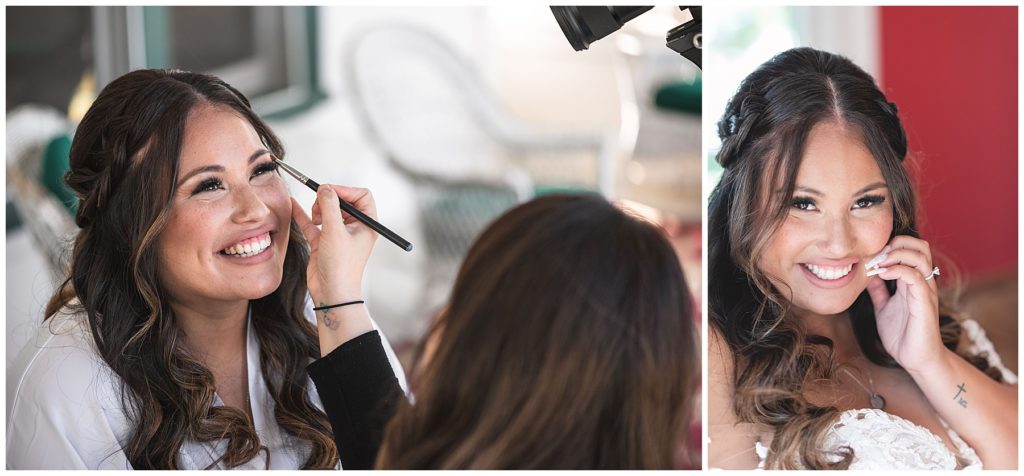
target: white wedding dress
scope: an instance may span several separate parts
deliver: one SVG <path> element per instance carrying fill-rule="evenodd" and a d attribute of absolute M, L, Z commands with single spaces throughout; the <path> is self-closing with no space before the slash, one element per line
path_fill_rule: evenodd
<path fill-rule="evenodd" d="M 845 446 L 854 450 L 854 457 L 849 470 L 929 470 L 982 469 L 982 464 L 976 453 L 946 422 L 939 417 L 958 453 L 951 452 L 939 436 L 927 429 L 903 418 L 877 409 L 852 409 L 841 413 L 840 417 L 826 436 L 825 450 L 837 450 Z M 1017 376 L 1003 365 L 1001 360 L 979 324 L 971 319 L 961 323 L 971 345 L 966 349 L 969 354 L 986 353 L 990 366 L 999 369 L 1006 383 L 1017 384 Z M 759 461 L 758 469 L 763 469 L 768 449 L 758 441 L 755 448 Z"/>

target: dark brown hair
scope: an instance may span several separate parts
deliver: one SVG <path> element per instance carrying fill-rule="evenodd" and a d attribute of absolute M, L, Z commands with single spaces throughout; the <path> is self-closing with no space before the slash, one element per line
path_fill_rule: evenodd
<path fill-rule="evenodd" d="M 600 197 L 584 195 L 556 195 L 539 198 L 510 210 L 489 226 L 471 248 L 457 277 L 447 310 L 429 332 L 438 344 L 418 379 L 414 406 L 404 402 L 388 427 L 377 462 L 381 468 L 452 469 L 672 469 L 675 455 L 686 440 L 693 399 L 698 387 L 699 356 L 691 302 L 677 258 L 662 232 L 650 223 L 627 215 Z"/>
<path fill-rule="evenodd" d="M 842 448 L 837 456 L 821 450 L 825 436 L 838 414 L 837 407 L 813 405 L 803 397 L 803 385 L 813 379 L 831 379 L 836 368 L 831 355 L 832 341 L 822 336 L 806 335 L 802 327 L 788 317 L 788 302 L 756 265 L 758 258 L 787 214 L 808 135 L 815 125 L 832 120 L 856 132 L 875 158 L 891 194 L 894 213 L 892 235 L 918 236 L 913 188 L 903 162 L 908 153 L 907 139 L 894 103 L 889 102 L 875 84 L 873 78 L 845 57 L 809 48 L 796 48 L 776 55 L 744 79 L 729 102 L 717 128 L 723 145 L 716 159 L 726 170 L 709 198 L 709 323 L 728 345 L 735 363 L 733 410 L 740 421 L 763 425 L 775 431 L 766 466 L 778 468 L 845 469 L 852 460 L 852 450 Z M 898 364 L 884 349 L 878 335 L 872 303 L 866 291 L 857 298 L 848 311 L 860 350 L 875 364 L 897 368 Z M 946 311 L 939 318 L 944 346 L 956 351 L 962 328 Z M 967 357 L 975 365 L 986 371 L 985 360 Z M 895 292 L 895 282 L 887 282 L 890 293 Z M 986 373 L 998 380 L 995 368 Z M 771 191 L 781 183 L 780 192 Z"/>
<path fill-rule="evenodd" d="M 227 451 L 220 459 L 230 468 L 255 458 L 262 445 L 249 416 L 231 407 L 212 407 L 215 387 L 212 372 L 184 350 L 182 334 L 158 278 L 155 243 L 168 216 L 188 114 L 198 105 L 211 104 L 232 109 L 251 124 L 267 147 L 276 157 L 283 157 L 283 146 L 266 124 L 253 112 L 246 97 L 214 76 L 169 70 L 139 70 L 123 75 L 104 88 L 79 125 L 71 146 L 70 167 L 66 180 L 81 200 L 74 220 L 81 229 L 75 239 L 67 278 L 49 302 L 45 312 L 49 318 L 66 306 L 85 313 L 100 356 L 122 380 L 122 400 L 133 426 L 123 449 L 134 469 L 177 469 L 179 449 L 185 440 L 204 441 L 227 439 Z M 273 402 L 276 421 L 287 434 L 312 444 L 303 468 L 328 468 L 336 465 L 338 457 L 326 416 L 311 404 L 305 366 L 320 355 L 316 330 L 303 316 L 308 248 L 294 221 L 290 233 L 281 285 L 269 295 L 251 302 L 252 325 L 261 346 L 260 365 Z"/>

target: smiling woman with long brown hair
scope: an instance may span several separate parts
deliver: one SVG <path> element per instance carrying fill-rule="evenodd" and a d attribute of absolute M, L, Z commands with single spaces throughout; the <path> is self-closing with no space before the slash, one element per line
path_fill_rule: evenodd
<path fill-rule="evenodd" d="M 242 94 L 214 76 L 167 70 L 139 70 L 127 74 L 106 85 L 79 125 L 72 144 L 67 182 L 81 200 L 74 221 L 81 228 L 73 244 L 68 277 L 46 307 L 47 321 L 8 374 L 19 376 L 12 390 L 7 432 L 8 468 L 202 469 L 207 468 L 336 468 L 339 460 L 330 425 L 305 369 L 324 349 L 374 329 L 365 307 L 355 304 L 332 312 L 346 321 L 340 329 L 325 329 L 325 319 L 315 320 L 309 302 L 340 303 L 359 299 L 363 269 L 376 236 L 359 223 L 344 224 L 336 203 L 339 195 L 373 217 L 376 213 L 372 197 L 367 190 L 324 186 L 312 220 L 290 196 L 273 158 L 284 159 L 284 147 Z"/>
<path fill-rule="evenodd" d="M 718 125 L 722 146 L 717 158 L 726 171 L 709 199 L 709 462 L 713 467 L 795 469 L 952 469 L 968 467 L 1007 468 L 1016 467 L 1016 389 L 1000 382 L 1017 380 L 993 354 L 977 355 L 988 341 L 974 321 L 959 322 L 939 301 L 931 248 L 918 234 L 913 189 L 903 162 L 908 153 L 908 142 L 894 104 L 888 101 L 869 75 L 844 57 L 806 47 L 779 53 L 743 80 Z"/>

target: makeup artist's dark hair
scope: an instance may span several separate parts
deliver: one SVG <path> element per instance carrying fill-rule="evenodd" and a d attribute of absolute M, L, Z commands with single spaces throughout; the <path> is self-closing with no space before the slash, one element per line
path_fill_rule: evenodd
<path fill-rule="evenodd" d="M 831 379 L 836 368 L 831 351 L 832 341 L 822 336 L 808 335 L 798 323 L 788 317 L 788 302 L 758 267 L 756 262 L 789 212 L 797 174 L 810 131 L 817 124 L 833 121 L 856 132 L 876 160 L 890 192 L 893 210 L 893 235 L 917 236 L 914 192 L 903 162 L 908 152 L 907 139 L 894 104 L 888 101 L 869 75 L 845 57 L 809 48 L 795 48 L 773 57 L 744 79 L 717 126 L 722 145 L 716 159 L 726 170 L 709 198 L 709 319 L 711 330 L 727 342 L 734 364 L 734 411 L 740 421 L 767 426 L 775 432 L 766 466 L 777 468 L 845 469 L 852 460 L 852 450 L 844 449 L 837 455 L 822 451 L 824 436 L 838 415 L 837 407 L 813 405 L 802 396 L 803 385 L 813 379 Z M 865 290 L 848 309 L 860 350 L 875 364 L 890 367 L 899 366 L 879 340 L 871 299 Z M 956 350 L 962 328 L 944 307 L 939 320 L 945 347 Z M 984 371 L 988 366 L 984 359 L 971 356 L 967 359 Z M 998 380 L 998 373 L 992 368 L 988 374 Z M 895 283 L 887 282 L 891 294 Z"/>
<path fill-rule="evenodd" d="M 227 439 L 227 450 L 220 458 L 229 468 L 246 462 L 265 450 L 248 415 L 232 407 L 212 407 L 215 391 L 213 373 L 183 348 L 183 336 L 158 277 L 156 241 L 171 209 L 186 121 L 193 109 L 205 105 L 228 108 L 250 123 L 270 152 L 283 158 L 283 145 L 238 91 L 214 76 L 169 70 L 138 70 L 121 76 L 104 88 L 79 125 L 71 146 L 70 167 L 65 179 L 81 200 L 74 220 L 81 229 L 74 242 L 67 278 L 46 306 L 47 319 L 65 307 L 71 312 L 85 312 L 100 356 L 123 381 L 122 398 L 132 423 L 131 433 L 122 446 L 133 468 L 178 468 L 179 449 L 186 440 L 205 441 Z M 270 392 L 276 421 L 287 434 L 309 443 L 310 450 L 303 468 L 331 468 L 339 461 L 327 417 L 310 403 L 306 365 L 320 354 L 315 328 L 303 316 L 308 247 L 294 221 L 290 230 L 282 283 L 272 294 L 251 302 L 252 325 L 261 347 L 260 366 Z"/>
<path fill-rule="evenodd" d="M 673 468 L 674 456 L 685 446 L 693 399 L 698 389 L 699 350 L 689 294 L 676 255 L 660 229 L 618 209 L 597 195 L 555 195 L 539 198 L 510 210 L 489 226 L 471 248 L 457 276 L 448 307 L 428 334 L 436 345 L 417 379 L 415 406 L 404 402 L 387 428 L 376 465 L 386 469 L 572 469 Z"/>

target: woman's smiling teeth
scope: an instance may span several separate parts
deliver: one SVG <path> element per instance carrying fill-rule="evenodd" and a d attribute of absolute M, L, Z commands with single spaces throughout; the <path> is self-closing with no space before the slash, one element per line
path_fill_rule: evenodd
<path fill-rule="evenodd" d="M 257 255 L 269 248 L 272 242 L 269 231 L 263 235 L 245 240 L 222 250 L 221 253 L 230 256 L 249 257 Z"/>
<path fill-rule="evenodd" d="M 802 265 L 809 270 L 813 274 L 817 277 L 824 280 L 836 280 L 848 275 L 853 266 L 852 264 L 841 267 L 835 267 L 819 266 L 806 263 Z"/>

